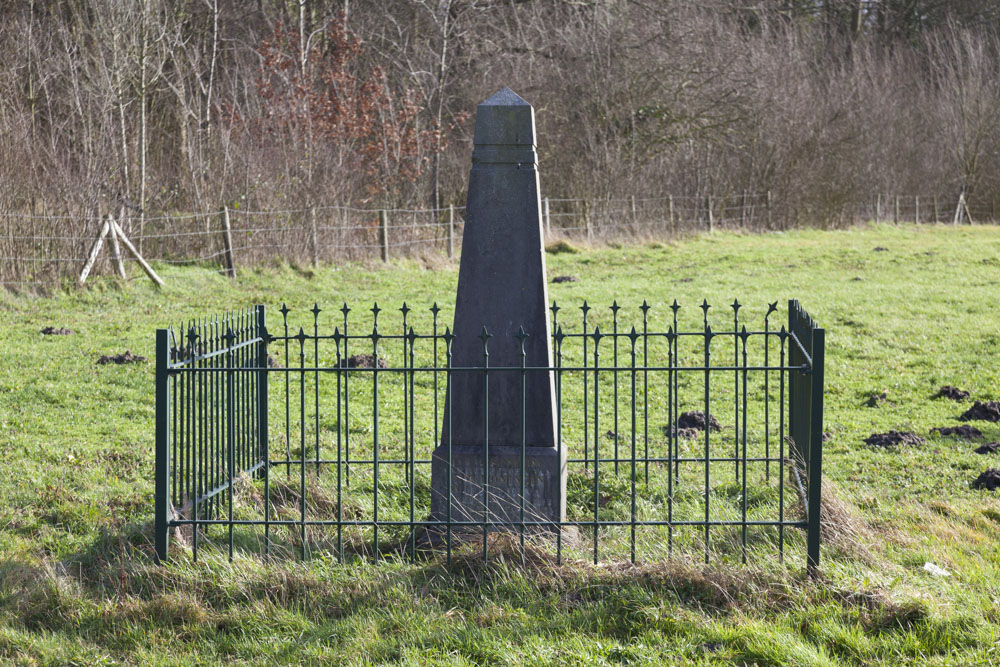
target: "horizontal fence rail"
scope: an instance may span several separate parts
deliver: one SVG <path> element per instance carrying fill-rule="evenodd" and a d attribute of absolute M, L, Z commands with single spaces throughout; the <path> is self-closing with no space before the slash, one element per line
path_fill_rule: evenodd
<path fill-rule="evenodd" d="M 453 257 L 461 242 L 465 211 L 460 205 L 434 209 L 377 208 L 320 205 L 276 210 L 258 210 L 224 206 L 215 211 L 144 216 L 126 208 L 118 209 L 117 222 L 145 259 L 170 264 L 207 264 L 233 276 L 237 265 L 276 260 L 317 264 L 324 261 L 402 257 L 441 252 Z M 682 234 L 727 229 L 767 230 L 786 229 L 800 224 L 845 225 L 857 222 L 980 223 L 1000 221 L 1000 199 L 966 201 L 964 194 L 918 195 L 877 194 L 847 210 L 827 211 L 785 200 L 768 192 L 744 192 L 591 198 L 543 197 L 542 220 L 547 237 L 597 241 L 630 238 L 667 238 Z M 93 210 L 70 214 L 41 214 L 0 209 L 0 285 L 9 289 L 48 286 L 78 275 L 108 214 Z M 113 273 L 112 256 L 102 253 L 93 271 L 107 275 Z M 138 260 L 131 256 L 122 258 L 126 266 Z"/>
<path fill-rule="evenodd" d="M 417 311 L 405 305 L 391 314 L 376 304 L 359 319 L 348 305 L 328 311 L 316 305 L 301 313 L 282 306 L 279 320 L 266 326 L 264 306 L 157 332 L 156 421 L 156 546 L 158 559 L 167 560 L 171 535 L 197 558 L 203 550 L 307 556 L 320 549 L 339 558 L 407 556 L 441 548 L 448 557 L 474 543 L 487 560 L 491 544 L 510 539 L 524 557 L 526 545 L 552 550 L 555 558 L 650 560 L 686 552 L 746 562 L 750 553 L 769 552 L 784 560 L 787 543 L 801 544 L 809 571 L 818 567 L 822 452 L 824 334 L 794 300 L 788 303 L 787 324 L 776 325 L 777 303 L 751 313 L 737 301 L 726 308 L 662 306 L 551 307 L 551 366 L 527 366 L 523 349 L 530 332 L 520 331 L 521 363 L 503 366 L 489 362 L 492 333 L 481 333 L 482 365 L 452 364 L 453 335 L 437 305 Z M 447 516 L 433 515 L 430 474 L 433 450 L 440 446 L 451 461 L 452 446 L 447 390 L 460 374 L 474 374 L 488 388 L 508 376 L 520 381 L 522 400 L 520 414 L 483 414 L 487 434 L 491 420 L 525 420 L 524 388 L 531 377 L 551 376 L 555 393 L 557 441 L 567 452 L 566 519 L 535 520 L 524 491 L 526 441 L 521 438 L 521 494 L 507 501 L 521 512 L 502 513 L 487 480 L 479 517 L 452 516 L 452 482 L 447 482 Z M 484 453 L 483 479 L 490 480 L 490 458 Z"/>

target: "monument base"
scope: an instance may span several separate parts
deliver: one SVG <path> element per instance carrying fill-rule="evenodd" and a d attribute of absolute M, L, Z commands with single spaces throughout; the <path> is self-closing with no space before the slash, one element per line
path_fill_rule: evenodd
<path fill-rule="evenodd" d="M 566 519 L 566 483 L 567 455 L 565 446 L 559 449 L 551 447 L 527 447 L 524 452 L 524 490 L 523 505 L 525 522 L 558 522 Z M 488 518 L 494 530 L 519 531 L 521 518 L 522 447 L 498 446 L 489 448 L 489 477 Z M 451 445 L 451 521 L 483 523 L 485 507 L 483 485 L 485 463 L 482 446 Z M 449 446 L 442 445 L 435 449 L 432 458 L 432 485 L 431 518 L 438 521 L 448 521 Z M 557 525 L 527 527 L 530 532 L 557 532 Z"/>

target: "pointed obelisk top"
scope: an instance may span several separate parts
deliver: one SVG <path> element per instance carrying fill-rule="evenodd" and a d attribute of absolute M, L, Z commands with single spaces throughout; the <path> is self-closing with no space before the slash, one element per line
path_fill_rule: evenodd
<path fill-rule="evenodd" d="M 505 86 L 479 105 L 480 106 L 530 106 L 529 103 L 522 98 L 508 87 Z"/>
<path fill-rule="evenodd" d="M 535 130 L 534 115 L 532 106 L 508 87 L 504 87 L 479 105 L 477 109 L 474 142 L 476 148 L 490 146 L 535 146 Z M 533 162 L 532 158 L 520 158 L 515 161 Z M 476 155 L 489 161 L 493 159 L 480 155 Z"/>

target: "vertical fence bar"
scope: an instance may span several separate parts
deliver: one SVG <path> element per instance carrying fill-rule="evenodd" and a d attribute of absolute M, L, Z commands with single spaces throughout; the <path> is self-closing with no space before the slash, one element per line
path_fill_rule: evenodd
<path fill-rule="evenodd" d="M 484 325 L 480 338 L 481 338 L 483 349 L 483 405 L 484 413 L 483 426 L 484 432 L 483 445 L 483 515 L 482 528 L 483 532 L 482 549 L 482 557 L 485 565 L 487 558 L 490 489 L 489 488 L 489 363 L 488 340 L 491 336 Z"/>
<path fill-rule="evenodd" d="M 785 325 L 781 325 L 781 331 L 778 335 L 779 351 L 779 357 L 778 365 L 782 370 L 778 371 L 778 458 L 779 462 L 778 471 L 778 563 L 785 563 L 785 373 L 785 341 L 788 337 L 785 329 Z"/>
<path fill-rule="evenodd" d="M 372 310 L 375 316 L 375 321 L 371 335 L 373 363 L 373 502 L 373 520 L 374 558 L 377 563 L 379 559 L 379 537 L 378 510 L 380 465 L 379 460 L 380 449 L 379 430 L 379 378 L 378 345 L 379 338 L 377 327 L 377 317 L 379 309 L 376 302 Z"/>
<path fill-rule="evenodd" d="M 649 480 L 649 438 L 648 421 L 649 403 L 648 380 L 648 312 L 651 308 L 644 299 L 641 309 L 643 317 L 642 327 L 643 353 L 643 360 L 642 364 L 643 376 L 643 388 L 642 392 L 643 400 L 643 430 L 645 482 L 648 486 Z"/>
<path fill-rule="evenodd" d="M 587 371 L 588 351 L 587 316 L 589 309 L 586 299 L 581 307 L 582 315 L 583 366 L 583 423 L 584 445 L 584 461 L 585 471 L 589 466 L 589 448 L 588 423 L 589 419 L 588 410 L 588 373 Z"/>
<path fill-rule="evenodd" d="M 268 428 L 268 407 L 269 403 L 268 390 L 268 368 L 269 364 L 267 346 L 269 341 L 266 329 L 265 305 L 257 305 L 255 310 L 256 320 L 256 335 L 260 339 L 257 344 L 257 419 L 258 455 L 263 464 L 262 474 L 264 478 L 265 547 L 265 557 L 270 557 L 270 462 Z"/>
<path fill-rule="evenodd" d="M 526 360 L 526 354 L 524 342 L 527 337 L 522 325 L 517 336 L 520 346 L 521 367 L 520 371 L 521 397 L 520 411 L 521 423 L 521 450 L 519 510 L 520 520 L 519 530 L 520 534 L 520 547 L 522 566 L 525 562 L 525 503 L 526 481 Z"/>
<path fill-rule="evenodd" d="M 710 346 L 712 335 L 711 327 L 706 322 L 705 326 L 704 341 L 704 411 L 705 433 L 705 465 L 704 488 L 705 509 L 704 513 L 705 557 L 705 563 L 709 563 L 710 545 L 710 465 L 711 461 L 710 454 L 710 434 L 711 430 L 710 403 Z"/>
<path fill-rule="evenodd" d="M 306 469 L 306 414 L 305 410 L 306 394 L 305 379 L 306 375 L 305 368 L 305 344 L 306 336 L 301 326 L 298 336 L 300 364 L 299 375 L 299 391 L 300 459 L 299 463 L 300 469 L 300 523 L 301 561 L 306 559 Z"/>
<path fill-rule="evenodd" d="M 342 433 L 345 427 L 341 408 L 343 395 L 342 390 L 344 372 L 343 368 L 346 361 L 341 354 L 341 338 L 339 327 L 335 327 L 333 338 L 336 348 L 337 407 L 337 497 L 337 548 L 338 562 L 343 564 L 343 504 L 342 500 L 343 464 L 343 446 Z"/>
<path fill-rule="evenodd" d="M 620 309 L 615 300 L 610 308 L 613 314 L 613 370 L 612 374 L 613 378 L 613 427 L 612 431 L 614 444 L 614 473 L 617 478 L 619 471 L 619 393 L 618 354 L 618 321 L 617 316 Z"/>
<path fill-rule="evenodd" d="M 636 558 L 636 420 L 637 416 L 636 409 L 636 344 L 638 335 L 633 325 L 629 335 L 631 346 L 631 441 L 631 471 L 630 476 L 631 496 L 630 519 L 630 553 L 631 561 L 634 565 Z"/>
<path fill-rule="evenodd" d="M 447 510 L 446 539 L 447 561 L 450 566 L 452 562 L 452 535 L 453 519 L 452 515 L 453 497 L 453 442 L 452 435 L 453 431 L 452 416 L 452 410 L 453 400 L 446 400 L 448 428 L 447 456 L 448 460 L 447 489 Z M 446 395 L 450 397 L 452 389 L 452 342 L 454 337 L 447 325 L 444 336 L 446 360 Z"/>
<path fill-rule="evenodd" d="M 732 306 L 734 314 L 733 327 L 734 359 L 733 363 L 734 369 L 734 467 L 735 481 L 739 482 L 740 478 L 740 469 L 738 460 L 740 445 L 739 441 L 740 425 L 740 400 L 739 393 L 740 371 L 738 370 L 739 364 L 739 325 L 738 314 L 740 306 L 738 300 L 734 300 Z"/>
<path fill-rule="evenodd" d="M 748 334 L 744 324 L 740 335 L 742 342 L 742 469 L 742 495 L 741 499 L 742 521 L 742 561 L 745 566 L 747 559 L 747 511 L 748 507 L 747 500 L 747 409 L 748 405 L 747 384 L 748 365 L 747 350 L 747 342 Z"/>
<path fill-rule="evenodd" d="M 557 447 L 560 457 L 563 457 L 562 430 L 562 348 L 564 337 L 561 326 L 557 326 L 555 335 L 556 347 L 555 359 L 556 363 L 555 384 L 557 419 Z M 562 563 L 562 541 L 563 527 L 561 523 L 557 527 L 557 566 Z M 563 507 L 563 498 L 559 497 L 556 505 L 557 509 Z M 557 485 L 560 496 L 563 492 L 562 485 Z M 560 466 L 565 463 L 565 458 L 561 458 Z M 556 308 L 555 303 L 552 308 Z"/>
<path fill-rule="evenodd" d="M 286 463 L 286 478 L 290 479 L 291 450 L 290 449 L 290 426 L 291 422 L 290 409 L 290 369 L 291 363 L 289 353 L 289 348 L 288 321 L 287 317 L 289 310 L 286 304 L 283 303 L 281 310 L 283 321 L 284 356 L 285 422 L 285 435 L 286 453 L 285 457 Z"/>
<path fill-rule="evenodd" d="M 205 372 L 196 373 L 192 373 L 195 386 L 194 390 L 195 410 L 193 415 L 196 425 L 194 436 L 195 455 L 192 462 L 192 473 L 194 488 L 192 498 L 191 519 L 196 523 L 192 523 L 192 559 L 197 562 L 198 548 L 198 533 L 199 501 L 205 487 L 202 477 L 204 473 L 203 457 L 205 448 L 206 430 L 206 411 Z M 205 323 L 199 320 L 198 330 L 202 332 L 203 347 L 205 352 L 211 351 L 205 335 Z M 203 358 L 193 363 L 193 368 L 203 370 L 207 367 L 207 363 Z"/>
<path fill-rule="evenodd" d="M 673 539 L 673 486 L 676 455 L 673 443 L 676 436 L 677 427 L 674 406 L 674 377 L 676 365 L 675 338 L 675 329 L 671 326 L 667 333 L 668 351 L 668 428 L 667 461 L 668 489 L 667 499 L 668 505 L 667 511 L 668 521 L 667 525 L 668 533 L 668 555 L 672 555 Z"/>
<path fill-rule="evenodd" d="M 596 566 L 598 559 L 599 503 L 599 394 L 599 345 L 602 335 L 598 324 L 595 328 L 593 335 L 594 341 L 594 466 L 593 499 L 594 522 L 593 529 L 593 561 Z"/>
<path fill-rule="evenodd" d="M 168 370 L 170 358 L 169 333 L 167 329 L 157 329 L 156 335 L 155 416 L 155 492 L 154 523 L 156 561 L 161 564 L 168 561 L 170 509 L 169 491 L 170 487 L 170 454 L 169 450 L 170 436 L 170 390 Z"/>
<path fill-rule="evenodd" d="M 348 314 L 351 310 L 345 302 L 340 310 L 343 315 L 344 342 L 343 355 L 341 362 L 343 370 L 344 394 L 344 478 L 346 486 L 350 485 L 350 469 L 349 407 L 350 401 L 349 382 L 350 378 L 349 347 Z"/>
<path fill-rule="evenodd" d="M 411 325 L 408 333 L 409 349 L 409 413 L 409 447 L 408 456 L 410 473 L 409 484 L 409 507 L 410 541 L 411 561 L 416 563 L 416 539 L 415 506 L 416 459 L 415 452 L 415 411 L 414 407 L 415 397 L 415 353 L 414 348 L 416 340 L 416 335 Z M 436 409 L 434 417 L 436 421 Z"/>
<path fill-rule="evenodd" d="M 319 408 L 320 404 L 319 395 L 320 376 L 319 371 L 319 345 L 318 316 L 321 310 L 315 302 L 312 311 L 314 319 L 314 331 L 313 335 L 314 345 L 314 370 L 313 374 L 314 384 L 314 428 L 315 464 L 317 479 L 320 472 L 320 451 L 321 447 L 320 442 L 320 423 Z"/>
<path fill-rule="evenodd" d="M 235 474 L 235 432 L 233 416 L 235 411 L 234 392 L 233 347 L 235 336 L 232 330 L 232 320 L 226 322 L 227 330 L 225 339 L 227 344 L 226 359 L 226 411 L 227 469 L 228 523 L 228 555 L 230 562 L 233 558 L 234 536 L 233 511 L 233 490 Z"/>

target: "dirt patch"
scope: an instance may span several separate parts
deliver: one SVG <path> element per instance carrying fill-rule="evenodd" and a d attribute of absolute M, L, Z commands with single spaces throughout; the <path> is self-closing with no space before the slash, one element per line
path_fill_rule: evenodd
<path fill-rule="evenodd" d="M 1000 443 L 996 442 L 990 442 L 982 445 L 974 450 L 976 454 L 987 454 L 996 453 L 1000 448 Z"/>
<path fill-rule="evenodd" d="M 674 436 L 679 439 L 694 439 L 698 437 L 702 431 L 696 428 L 674 428 Z M 662 428 L 663 435 L 669 438 L 671 435 L 671 431 L 670 427 L 665 425 Z"/>
<path fill-rule="evenodd" d="M 46 335 L 71 335 L 75 333 L 74 331 L 68 328 L 59 328 L 51 326 L 47 326 L 41 330 L 41 334 Z"/>
<path fill-rule="evenodd" d="M 561 240 L 554 243 L 547 245 L 545 249 L 546 252 L 552 254 L 558 254 L 565 253 L 574 254 L 580 252 L 577 248 L 567 241 Z"/>
<path fill-rule="evenodd" d="M 376 357 L 371 354 L 357 354 L 349 357 L 346 362 L 342 359 L 340 363 L 341 367 L 358 368 L 374 368 L 376 364 Z M 378 358 L 377 361 L 378 368 L 383 369 L 388 367 L 384 358 Z"/>
<path fill-rule="evenodd" d="M 677 421 L 678 433 L 685 430 L 690 429 L 697 431 L 704 431 L 706 427 L 706 420 L 704 412 L 700 411 L 689 411 L 681 414 Z M 720 431 L 722 427 L 714 415 L 709 415 L 708 424 L 712 431 Z"/>
<path fill-rule="evenodd" d="M 1000 401 L 976 401 L 973 406 L 960 416 L 961 421 L 979 420 L 981 421 L 996 422 L 1000 421 Z"/>
<path fill-rule="evenodd" d="M 554 283 L 568 283 L 579 282 L 579 279 L 573 276 L 565 275 L 561 276 L 557 276 L 551 281 Z"/>
<path fill-rule="evenodd" d="M 277 359 L 269 355 L 268 356 L 268 367 L 271 368 L 283 368 L 283 367 Z"/>
<path fill-rule="evenodd" d="M 874 252 L 885 252 L 889 251 L 889 249 L 885 247 L 881 246 L 878 246 L 874 248 Z"/>
<path fill-rule="evenodd" d="M 1000 470 L 994 468 L 990 468 L 980 474 L 978 478 L 972 483 L 972 487 L 976 489 L 984 489 L 992 491 L 1000 488 Z"/>
<path fill-rule="evenodd" d="M 983 437 L 983 433 L 973 426 L 964 425 L 955 427 L 939 427 L 931 429 L 931 433 L 938 433 L 944 436 L 953 436 L 968 440 L 975 439 L 979 439 Z"/>
<path fill-rule="evenodd" d="M 127 350 L 124 354 L 103 355 L 97 360 L 97 364 L 103 365 L 110 364 L 115 364 L 117 365 L 133 363 L 139 363 L 147 361 L 145 357 L 133 354 Z"/>
<path fill-rule="evenodd" d="M 903 432 L 891 430 L 889 432 L 883 433 L 874 433 L 864 440 L 865 444 L 874 447 L 878 447 L 887 448 L 899 446 L 919 446 L 924 444 L 926 440 L 912 432 Z"/>
<path fill-rule="evenodd" d="M 883 404 L 888 402 L 888 394 L 886 390 L 879 393 L 878 392 L 870 394 L 864 404 L 868 407 L 878 407 Z"/>
<path fill-rule="evenodd" d="M 957 388 L 949 385 L 946 385 L 941 387 L 937 393 L 931 399 L 946 398 L 956 401 L 964 400 L 970 398 L 970 392 L 963 390 Z"/>

